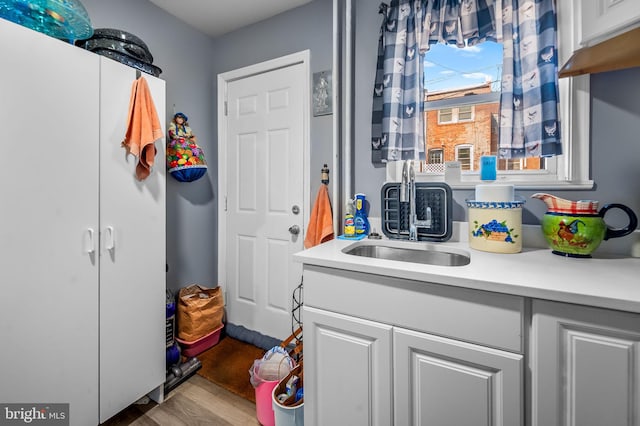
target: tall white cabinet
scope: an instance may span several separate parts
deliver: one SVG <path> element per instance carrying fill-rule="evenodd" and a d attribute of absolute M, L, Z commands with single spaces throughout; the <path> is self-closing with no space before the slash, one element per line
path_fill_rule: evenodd
<path fill-rule="evenodd" d="M 127 155 L 120 145 L 125 133 L 131 87 L 136 77 L 136 70 L 58 40 L 0 19 L 0 116 L 3 120 L 3 158 L 0 173 L 0 295 L 3 301 L 0 311 L 0 401 L 7 403 L 70 403 L 70 425 L 100 424 L 147 393 L 161 400 L 165 371 L 165 174 L 163 141 L 157 141 L 156 167 L 148 178 L 140 183 L 135 177 L 136 158 Z M 165 115 L 165 83 L 161 80 L 145 74 L 163 127 Z"/>

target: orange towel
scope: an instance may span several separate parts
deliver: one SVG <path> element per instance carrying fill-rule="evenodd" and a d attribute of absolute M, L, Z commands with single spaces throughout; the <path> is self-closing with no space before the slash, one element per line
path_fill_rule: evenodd
<path fill-rule="evenodd" d="M 332 240 L 334 236 L 331 205 L 329 199 L 328 188 L 326 184 L 321 184 L 310 218 L 306 236 L 304 242 L 304 247 L 309 248 L 327 241 Z"/>
<path fill-rule="evenodd" d="M 149 176 L 151 167 L 154 165 L 154 159 L 157 151 L 154 142 L 164 135 L 148 85 L 144 77 L 140 77 L 133 84 L 131 91 L 127 127 L 125 138 L 121 145 L 126 148 L 128 152 L 139 158 L 138 164 L 136 166 L 136 175 L 139 180 L 143 180 Z"/>

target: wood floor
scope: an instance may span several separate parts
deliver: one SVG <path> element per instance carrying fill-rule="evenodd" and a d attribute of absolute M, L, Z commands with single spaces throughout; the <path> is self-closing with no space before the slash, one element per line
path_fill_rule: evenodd
<path fill-rule="evenodd" d="M 246 426 L 259 425 L 256 415 L 256 408 L 255 404 L 226 390 L 196 374 L 180 385 L 165 396 L 165 401 L 159 405 L 153 402 L 144 405 L 134 404 L 102 425 L 115 426 L 133 425 L 142 426 L 189 426 L 200 425 L 215 426 L 219 425 Z"/>

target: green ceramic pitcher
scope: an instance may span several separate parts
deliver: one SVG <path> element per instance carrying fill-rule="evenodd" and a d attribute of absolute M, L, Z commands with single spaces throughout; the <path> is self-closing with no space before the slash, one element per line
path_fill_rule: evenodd
<path fill-rule="evenodd" d="M 530 197 L 542 200 L 547 206 L 547 211 L 541 221 L 542 232 L 553 253 L 559 255 L 570 257 L 590 257 L 603 240 L 621 237 L 628 235 L 636 229 L 638 222 L 636 214 L 628 207 L 622 204 L 614 203 L 605 205 L 598 211 L 598 201 L 588 200 L 570 201 L 545 193 L 536 193 Z M 625 212 L 629 220 L 628 226 L 618 229 L 613 229 L 607 226 L 604 219 L 605 214 L 612 209 L 619 209 Z"/>

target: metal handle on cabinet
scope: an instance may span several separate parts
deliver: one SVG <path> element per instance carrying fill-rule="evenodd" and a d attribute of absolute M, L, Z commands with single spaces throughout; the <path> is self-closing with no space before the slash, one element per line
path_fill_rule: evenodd
<path fill-rule="evenodd" d="M 115 232 L 113 227 L 108 225 L 105 229 L 105 246 L 106 250 L 113 250 L 115 247 Z"/>
<path fill-rule="evenodd" d="M 84 239 L 84 250 L 87 254 L 91 254 L 95 252 L 94 230 L 92 228 L 88 228 L 86 231 Z"/>
<path fill-rule="evenodd" d="M 289 232 L 293 235 L 298 235 L 300 232 L 300 228 L 298 225 L 294 225 L 288 228 Z"/>

